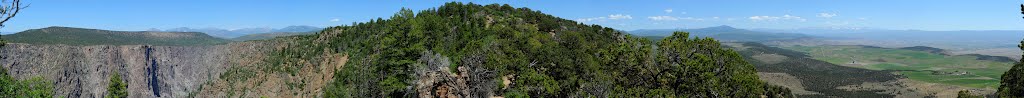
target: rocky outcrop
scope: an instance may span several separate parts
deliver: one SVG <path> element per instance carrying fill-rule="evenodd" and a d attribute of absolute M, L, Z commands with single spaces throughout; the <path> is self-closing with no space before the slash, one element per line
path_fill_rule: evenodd
<path fill-rule="evenodd" d="M 459 73 L 453 73 L 448 66 L 450 65 L 449 58 L 428 51 L 423 53 L 419 60 L 419 64 L 424 64 L 416 68 L 416 74 L 415 87 L 418 97 L 425 98 L 482 98 L 491 97 L 495 94 L 492 89 L 495 89 L 495 72 L 483 68 L 481 61 L 483 60 L 483 56 L 471 56 L 461 60 L 468 66 L 461 66 L 456 68 Z"/>
<path fill-rule="evenodd" d="M 231 65 L 238 65 L 255 64 L 262 61 L 266 51 L 272 50 L 266 42 L 241 42 L 222 45 L 210 46 L 162 46 L 128 45 L 113 46 L 109 45 L 80 46 L 56 45 L 8 44 L 0 50 L 0 63 L 2 67 L 7 68 L 12 76 L 21 79 L 33 77 L 42 77 L 54 83 L 54 96 L 79 97 L 102 97 L 106 92 L 106 87 L 109 83 L 108 79 L 111 73 L 119 73 L 123 75 L 123 80 L 128 85 L 129 97 L 184 97 L 199 91 L 203 84 L 214 80 Z"/>
<path fill-rule="evenodd" d="M 287 64 L 278 65 L 263 62 L 257 63 L 231 65 L 225 73 L 221 74 L 218 79 L 214 79 L 201 87 L 201 91 L 195 93 L 195 97 L 204 98 L 225 98 L 234 97 L 255 98 L 259 97 L 276 98 L 311 98 L 322 97 L 326 85 L 334 79 L 335 73 L 343 67 L 348 60 L 348 55 L 339 53 L 329 52 L 324 52 L 320 55 L 316 55 L 314 60 L 305 60 L 294 62 L 277 62 Z M 270 70 L 280 70 L 279 67 L 270 67 L 273 66 L 281 66 L 289 64 L 297 64 L 291 68 L 297 68 L 296 72 L 278 71 L 267 71 Z M 268 56 L 268 54 L 248 54 L 255 55 L 244 59 L 257 59 L 261 60 L 272 56 Z M 286 43 L 276 43 L 272 47 L 274 52 L 285 48 L 289 45 L 282 45 Z"/>

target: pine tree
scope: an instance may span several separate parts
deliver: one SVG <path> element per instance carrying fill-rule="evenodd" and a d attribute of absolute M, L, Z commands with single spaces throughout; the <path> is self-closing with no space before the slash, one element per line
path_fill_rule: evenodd
<path fill-rule="evenodd" d="M 1024 58 L 1017 63 L 1009 70 L 1002 75 L 1001 80 L 1000 86 L 998 90 L 997 95 L 1003 98 L 1019 98 L 1024 97 L 1024 78 L 1024 64 Z M 1024 50 L 1024 41 L 1021 41 L 1021 45 L 1017 45 L 1020 49 Z M 1021 7 L 1022 14 L 1024 14 L 1024 4 L 1022 4 Z"/>
<path fill-rule="evenodd" d="M 126 90 L 127 88 L 127 84 L 123 83 L 120 74 L 116 72 L 114 72 L 110 78 L 110 84 L 108 84 L 107 91 L 107 96 L 104 98 L 127 98 L 127 94 Z"/>

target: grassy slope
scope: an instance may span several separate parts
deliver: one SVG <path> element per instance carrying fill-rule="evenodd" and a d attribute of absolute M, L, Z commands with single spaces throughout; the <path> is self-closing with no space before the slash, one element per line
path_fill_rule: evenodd
<path fill-rule="evenodd" d="M 202 33 L 194 32 L 141 32 L 119 31 L 113 31 L 93 29 L 62 27 L 50 27 L 46 28 L 28 30 L 14 34 L 1 36 L 6 40 L 12 43 L 46 44 L 84 45 L 209 45 L 226 43 L 231 41 L 228 40 L 217 38 Z"/>
<path fill-rule="evenodd" d="M 920 51 L 915 51 L 899 49 L 877 48 L 867 48 L 860 46 L 795 46 L 785 48 L 809 53 L 812 58 L 836 64 L 860 68 L 875 70 L 895 70 L 911 79 L 928 82 L 957 85 L 982 88 L 994 87 L 998 86 L 999 79 L 1000 75 L 1010 67 L 1011 63 L 985 60 L 977 60 L 977 56 L 948 56 Z M 967 71 L 967 75 L 955 75 L 955 73 L 961 73 Z M 849 64 L 855 60 L 858 64 Z"/>

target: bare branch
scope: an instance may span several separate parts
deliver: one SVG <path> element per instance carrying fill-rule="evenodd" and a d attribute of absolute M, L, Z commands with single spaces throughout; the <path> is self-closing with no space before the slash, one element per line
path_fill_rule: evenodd
<path fill-rule="evenodd" d="M 0 27 L 4 27 L 5 26 L 4 24 L 12 18 L 16 16 L 20 11 L 21 10 L 28 7 L 27 5 L 23 7 L 21 2 L 20 4 L 20 0 L 13 0 L 10 2 L 5 2 L 8 0 L 3 0 L 2 3 L 9 3 L 11 4 L 4 5 L 0 5 L 0 20 Z"/>

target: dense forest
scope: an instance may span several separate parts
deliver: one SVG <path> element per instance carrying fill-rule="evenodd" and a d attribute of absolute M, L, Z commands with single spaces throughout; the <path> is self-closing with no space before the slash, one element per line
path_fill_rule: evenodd
<path fill-rule="evenodd" d="M 421 96 L 489 97 L 494 96 L 517 97 L 605 97 L 609 96 L 628 97 L 774 97 L 791 96 L 786 88 L 767 85 L 759 80 L 752 65 L 748 63 L 737 53 L 720 45 L 716 40 L 709 38 L 692 38 L 685 32 L 678 32 L 657 42 L 629 35 L 620 31 L 596 25 L 588 25 L 556 17 L 526 8 L 514 8 L 508 5 L 484 5 L 456 3 L 448 3 L 440 7 L 416 12 L 404 9 L 387 19 L 380 18 L 367 22 L 328 28 L 314 35 L 286 37 L 277 40 L 290 40 L 289 45 L 276 52 L 261 69 L 265 71 L 295 74 L 305 64 L 317 64 L 322 54 L 337 53 L 350 55 L 350 60 L 335 76 L 335 80 L 325 88 L 324 97 L 408 97 Z"/>

